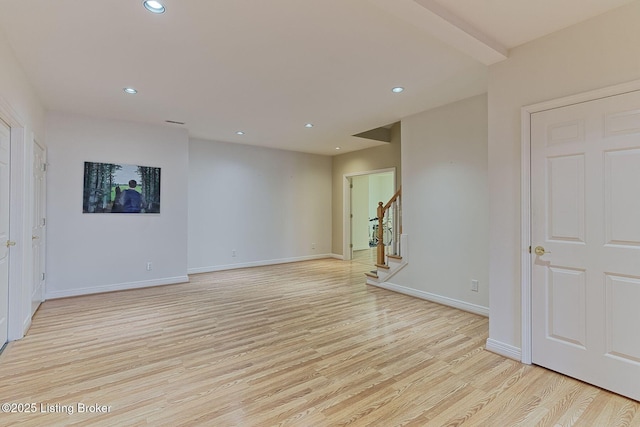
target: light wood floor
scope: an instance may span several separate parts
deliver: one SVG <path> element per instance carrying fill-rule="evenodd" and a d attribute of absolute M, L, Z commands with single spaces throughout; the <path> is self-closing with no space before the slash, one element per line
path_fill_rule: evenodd
<path fill-rule="evenodd" d="M 186 284 L 49 301 L 41 307 L 26 338 L 10 344 L 0 357 L 0 402 L 35 403 L 38 410 L 72 408 L 75 413 L 0 414 L 0 425 L 40 426 L 73 425 L 125 426 L 129 425 L 288 426 L 640 426 L 640 404 L 535 366 L 527 366 L 483 350 L 489 324 L 486 318 L 365 285 L 363 272 L 371 268 L 368 263 L 321 260 L 308 262 L 196 275 Z M 77 403 L 111 406 L 107 414 L 77 413 Z"/>

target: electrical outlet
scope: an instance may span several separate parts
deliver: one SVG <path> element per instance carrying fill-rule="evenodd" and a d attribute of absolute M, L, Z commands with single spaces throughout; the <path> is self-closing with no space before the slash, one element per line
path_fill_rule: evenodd
<path fill-rule="evenodd" d="M 471 291 L 478 292 L 478 288 L 479 284 L 478 280 L 474 280 L 476 279 L 472 280 L 471 281 Z"/>
<path fill-rule="evenodd" d="M 311 249 L 314 250 L 316 249 L 316 243 L 312 243 L 311 245 Z"/>
<path fill-rule="evenodd" d="M 234 249 L 230 252 L 232 252 L 231 256 L 234 257 L 236 257 L 236 250 Z"/>
<path fill-rule="evenodd" d="M 152 269 L 152 262 L 147 262 L 146 265 L 146 269 L 147 271 L 151 271 Z"/>

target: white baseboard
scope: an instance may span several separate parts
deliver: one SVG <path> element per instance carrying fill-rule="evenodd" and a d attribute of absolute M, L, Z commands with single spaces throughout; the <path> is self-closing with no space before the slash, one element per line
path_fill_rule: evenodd
<path fill-rule="evenodd" d="M 506 357 L 520 361 L 522 358 L 521 349 L 501 342 L 490 338 L 486 342 L 485 348 L 487 350 Z"/>
<path fill-rule="evenodd" d="M 243 263 L 221 265 L 191 268 L 187 270 L 188 274 L 194 274 L 211 272 L 228 270 L 255 267 L 272 265 L 296 262 L 321 259 L 340 257 L 341 260 L 343 256 L 331 254 L 321 254 L 319 255 L 314 255 L 298 257 L 287 258 L 267 260 L 258 261 Z"/>
<path fill-rule="evenodd" d="M 489 308 L 446 297 L 415 289 L 387 282 L 381 283 L 371 283 L 369 284 L 404 294 L 444 305 L 487 317 L 489 316 Z"/>
<path fill-rule="evenodd" d="M 53 299 L 70 297 L 115 291 L 135 289 L 149 287 L 183 283 L 189 282 L 189 279 L 187 275 L 183 276 L 165 278 L 141 281 L 107 285 L 98 286 L 86 288 L 81 288 L 59 291 L 45 291 L 45 299 Z"/>

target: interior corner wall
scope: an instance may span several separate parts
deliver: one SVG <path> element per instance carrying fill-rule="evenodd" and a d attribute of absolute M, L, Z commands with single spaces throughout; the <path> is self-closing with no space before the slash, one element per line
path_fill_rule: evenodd
<path fill-rule="evenodd" d="M 189 223 L 188 264 L 190 273 L 194 273 L 326 257 L 330 255 L 331 241 L 331 159 L 325 156 L 237 144 L 191 139 L 189 143 L 190 162 L 189 169 Z"/>
<path fill-rule="evenodd" d="M 392 284 L 407 288 L 416 295 L 482 314 L 488 314 L 489 301 L 488 248 L 489 220 L 487 142 L 487 95 L 479 95 L 402 119 L 403 209 L 403 233 L 408 235 L 407 266 L 391 279 Z M 474 279 L 479 281 L 479 292 L 471 291 L 471 283 Z"/>
<path fill-rule="evenodd" d="M 489 68 L 489 120 L 490 254 L 490 318 L 489 339 L 506 348 L 521 349 L 521 277 L 520 258 L 524 248 L 521 239 L 521 107 L 635 80 L 640 79 L 640 61 L 637 54 L 640 43 L 640 2 L 636 1 L 628 5 L 511 50 L 508 59 Z"/>
<path fill-rule="evenodd" d="M 47 211 L 48 217 L 47 278 L 46 297 L 53 298 L 181 282 L 187 281 L 188 136 L 185 130 L 168 127 L 86 117 L 53 112 L 46 115 L 49 154 Z M 108 214 L 104 213 L 82 214 L 84 161 L 152 166 L 161 168 L 161 201 L 160 214 Z M 152 263 L 152 270 L 147 272 L 147 261 Z"/>
<path fill-rule="evenodd" d="M 401 127 L 399 122 L 391 127 L 391 142 L 380 146 L 334 156 L 332 160 L 332 225 L 332 254 L 343 255 L 343 216 L 344 212 L 343 199 L 343 185 L 344 175 L 368 171 L 395 168 L 396 172 L 396 185 L 398 189 L 401 185 Z"/>

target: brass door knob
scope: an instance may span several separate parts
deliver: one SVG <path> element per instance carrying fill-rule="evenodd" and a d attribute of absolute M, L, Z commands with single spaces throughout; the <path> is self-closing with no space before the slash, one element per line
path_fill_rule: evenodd
<path fill-rule="evenodd" d="M 534 252 L 537 256 L 541 256 L 548 253 L 552 253 L 550 252 L 545 251 L 545 248 L 541 246 L 537 246 L 534 250 Z"/>

